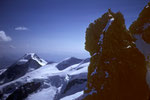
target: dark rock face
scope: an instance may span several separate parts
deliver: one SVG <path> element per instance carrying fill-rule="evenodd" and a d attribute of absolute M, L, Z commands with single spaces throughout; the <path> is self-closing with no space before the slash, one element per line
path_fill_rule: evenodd
<path fill-rule="evenodd" d="M 148 69 L 147 76 L 147 81 L 149 85 L 149 89 L 150 87 L 150 78 L 149 80 L 150 74 L 149 75 L 150 71 L 150 62 L 149 58 L 150 52 L 150 1 L 144 8 L 141 13 L 140 12 L 138 19 L 133 22 L 129 29 L 132 34 L 134 35 L 137 40 L 136 41 L 137 46 L 141 52 L 145 55 L 146 61 L 147 62 L 146 65 Z M 150 100 L 150 89 L 149 91 L 149 100 Z M 144 39 L 144 43 L 143 41 Z"/>
<path fill-rule="evenodd" d="M 134 45 L 134 40 L 130 33 L 126 29 L 124 20 L 123 16 L 120 12 L 116 13 L 113 13 L 110 9 L 108 12 L 104 14 L 101 18 L 97 19 L 94 23 L 90 24 L 86 32 L 86 38 L 85 49 L 90 52 L 91 56 L 90 67 L 89 65 L 88 73 L 88 77 L 87 88 L 84 93 L 83 100 L 148 100 L 148 86 L 146 82 L 146 71 L 147 73 L 145 58 L 143 54 L 137 49 L 135 43 Z"/>
<path fill-rule="evenodd" d="M 150 44 L 150 3 L 149 1 L 148 5 L 146 5 L 140 14 L 137 20 L 133 22 L 129 29 L 131 30 L 129 31 L 133 34 L 138 34 L 142 35 L 143 40 L 148 43 Z"/>
<path fill-rule="evenodd" d="M 8 97 L 6 100 L 23 100 L 30 94 L 36 91 L 36 89 L 37 91 L 41 84 L 42 83 L 38 82 L 40 83 L 30 82 L 32 83 L 28 83 L 22 86 L 21 86 L 16 90 L 9 96 Z"/>

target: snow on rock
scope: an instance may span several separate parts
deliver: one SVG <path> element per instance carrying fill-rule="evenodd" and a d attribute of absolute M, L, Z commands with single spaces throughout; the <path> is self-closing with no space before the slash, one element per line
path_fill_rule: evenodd
<path fill-rule="evenodd" d="M 100 44 L 101 43 L 102 45 L 104 36 L 105 35 L 101 34 L 99 39 L 99 43 L 97 44 Z"/>
<path fill-rule="evenodd" d="M 106 32 L 107 31 L 109 27 L 112 23 L 114 20 L 113 16 L 111 19 L 110 18 L 107 24 L 103 30 L 103 32 Z"/>
<path fill-rule="evenodd" d="M 131 45 L 129 45 L 125 48 L 131 48 Z"/>
<path fill-rule="evenodd" d="M 92 57 L 98 54 L 96 53 L 95 52 L 92 56 Z"/>
<path fill-rule="evenodd" d="M 103 32 L 105 32 L 106 32 L 114 20 L 113 16 L 110 14 L 107 16 L 111 17 L 108 21 L 104 29 L 103 28 Z M 99 46 L 99 44 L 103 44 L 103 42 L 104 34 L 102 33 L 100 36 L 98 44 Z M 102 49 L 104 48 L 100 47 L 100 52 L 102 52 Z"/>
<path fill-rule="evenodd" d="M 92 89 L 90 93 L 87 94 L 92 95 L 93 93 L 97 93 L 98 92 L 94 89 Z"/>
<path fill-rule="evenodd" d="M 0 75 L 7 70 L 8 69 L 1 69 L 0 71 Z"/>
<path fill-rule="evenodd" d="M 95 69 L 91 74 L 91 76 L 95 75 L 97 73 L 96 69 L 97 71 L 97 66 Z"/>
<path fill-rule="evenodd" d="M 146 8 L 149 8 L 149 5 L 147 5 Z"/>
<path fill-rule="evenodd" d="M 145 31 L 146 28 L 147 29 L 150 25 L 150 23 L 145 23 L 143 27 Z"/>
<path fill-rule="evenodd" d="M 105 78 L 108 78 L 109 76 L 109 74 L 106 70 L 105 72 Z"/>

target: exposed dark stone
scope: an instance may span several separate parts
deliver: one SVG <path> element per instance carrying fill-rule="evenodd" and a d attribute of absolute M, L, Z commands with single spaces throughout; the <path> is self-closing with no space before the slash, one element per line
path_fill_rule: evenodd
<path fill-rule="evenodd" d="M 120 12 L 116 13 L 111 12 L 113 11 L 108 11 L 110 12 L 105 13 L 102 17 L 98 19 L 93 23 L 88 26 L 86 33 L 86 38 L 85 49 L 90 52 L 91 56 L 92 56 L 91 59 L 88 71 L 88 79 L 87 88 L 88 88 L 85 92 L 83 98 L 83 100 L 148 100 L 148 86 L 146 82 L 146 74 L 147 70 L 146 67 L 146 63 L 144 55 L 137 49 L 135 44 L 134 43 L 134 39 L 126 28 L 124 18 L 123 16 Z M 110 20 L 113 20 L 110 25 L 108 29 L 104 31 Z"/>
<path fill-rule="evenodd" d="M 139 16 L 136 21 L 133 22 L 129 29 L 132 34 L 138 34 L 142 35 L 143 40 L 148 43 L 150 44 L 150 1 L 144 8 L 140 14 L 139 15 Z"/>

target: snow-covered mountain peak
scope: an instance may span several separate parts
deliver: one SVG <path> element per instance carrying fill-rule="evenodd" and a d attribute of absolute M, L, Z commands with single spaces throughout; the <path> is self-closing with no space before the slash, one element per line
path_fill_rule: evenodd
<path fill-rule="evenodd" d="M 48 63 L 46 61 L 42 59 L 38 56 L 36 55 L 38 54 L 32 53 L 27 53 L 16 63 L 19 64 L 23 64 L 31 60 L 33 60 L 37 62 L 42 66 L 46 65 Z"/>
<path fill-rule="evenodd" d="M 26 53 L 23 58 L 28 59 L 35 58 L 33 57 L 38 56 L 34 53 Z"/>
<path fill-rule="evenodd" d="M 28 53 L 26 54 L 20 59 L 10 66 L 9 66 L 7 70 L 1 74 L 0 75 L 0 84 L 4 84 L 11 81 L 19 78 L 23 76 L 27 73 L 35 70 L 41 67 L 42 66 L 48 65 L 46 64 L 48 63 L 44 60 L 40 58 L 34 53 Z"/>

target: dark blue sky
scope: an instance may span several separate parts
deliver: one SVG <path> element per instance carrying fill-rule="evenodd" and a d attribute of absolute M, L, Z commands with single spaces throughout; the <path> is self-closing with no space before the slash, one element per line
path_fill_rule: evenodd
<path fill-rule="evenodd" d="M 48 59 L 59 60 L 66 57 L 73 56 L 81 58 L 85 58 L 88 57 L 88 52 L 84 51 L 85 33 L 86 29 L 89 24 L 106 12 L 108 8 L 111 8 L 113 12 L 121 11 L 125 18 L 127 28 L 137 17 L 140 12 L 146 4 L 148 2 L 145 0 L 0 0 L 0 34 L 5 35 L 6 39 L 0 40 L 0 47 L 1 49 L 0 54 L 2 55 L 15 54 L 20 56 L 27 52 L 35 52 L 44 57 Z"/>

